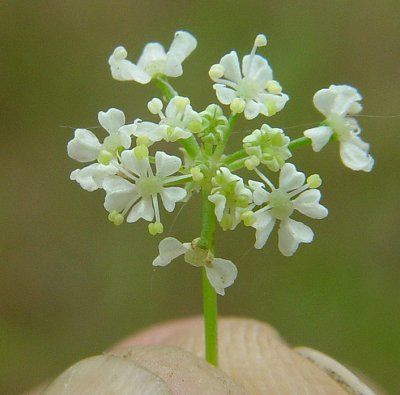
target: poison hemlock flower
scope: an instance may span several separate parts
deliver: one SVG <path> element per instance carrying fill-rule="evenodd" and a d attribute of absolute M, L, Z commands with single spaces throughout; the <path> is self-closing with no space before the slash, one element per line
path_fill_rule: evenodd
<path fill-rule="evenodd" d="M 251 53 L 243 57 L 241 69 L 236 50 L 222 57 L 219 63 L 211 67 L 209 74 L 212 80 L 217 83 L 213 85 L 218 99 L 222 104 L 231 105 L 232 111 L 237 112 L 244 111 L 244 115 L 246 119 L 252 119 L 258 116 L 260 113 L 266 116 L 271 116 L 282 110 L 289 98 L 287 95 L 282 93 L 282 89 L 279 83 L 273 79 L 273 72 L 266 59 L 256 54 L 257 48 L 266 45 L 267 41 L 264 35 L 258 35 L 255 41 Z M 232 105 L 238 109 L 235 111 Z"/>
<path fill-rule="evenodd" d="M 305 130 L 304 135 L 312 140 L 312 147 L 314 151 L 318 152 L 328 143 L 333 135 L 340 143 L 340 154 L 343 164 L 353 170 L 362 170 L 367 172 L 371 171 L 375 161 L 369 153 L 369 144 L 363 141 L 359 135 L 361 131 L 360 127 L 356 119 L 350 116 L 359 113 L 362 109 L 360 102 L 362 98 L 355 88 L 345 85 L 332 85 L 327 89 L 320 89 L 314 96 L 314 104 L 318 111 L 327 117 L 320 127 Z"/>
<path fill-rule="evenodd" d="M 68 143 L 67 150 L 68 154 L 71 158 L 83 163 L 97 161 L 99 162 L 80 169 L 74 170 L 71 174 L 70 179 L 78 182 L 82 188 L 91 191 L 101 188 L 104 177 L 116 173 L 115 160 L 119 151 L 129 148 L 131 144 L 131 136 L 137 126 L 133 124 L 125 125 L 125 116 L 123 112 L 115 108 L 111 108 L 105 112 L 101 111 L 98 114 L 98 120 L 101 126 L 108 132 L 108 135 L 101 144 L 94 133 L 86 129 L 75 129 L 74 138 Z"/>
<path fill-rule="evenodd" d="M 282 167 L 286 160 L 292 156 L 288 146 L 290 138 L 284 134 L 283 130 L 278 128 L 272 128 L 264 123 L 259 130 L 257 129 L 243 139 L 243 146 L 246 152 L 250 157 L 246 164 L 250 171 L 261 163 L 266 165 L 270 171 L 277 171 Z"/>
<path fill-rule="evenodd" d="M 197 41 L 190 33 L 183 31 L 177 31 L 169 50 L 166 53 L 164 48 L 161 44 L 156 42 L 147 44 L 144 49 L 136 65 L 127 59 L 127 50 L 122 46 L 117 47 L 109 59 L 112 77 L 117 80 L 124 81 L 135 81 L 142 84 L 147 84 L 154 78 L 161 75 L 165 75 L 169 77 L 177 77 L 183 75 L 182 63 L 193 51 L 197 45 Z"/>
<path fill-rule="evenodd" d="M 180 139 L 186 139 L 192 136 L 192 131 L 197 131 L 201 127 L 202 119 L 200 115 L 192 109 L 189 98 L 177 96 L 170 100 L 166 108 L 165 115 L 162 112 L 162 102 L 156 98 L 151 100 L 148 106 L 151 112 L 160 116 L 160 120 L 159 124 L 151 122 L 138 122 L 137 127 L 133 134 L 142 139 L 147 139 L 149 144 L 162 140 L 170 142 L 174 142 Z"/>
<path fill-rule="evenodd" d="M 216 292 L 220 295 L 225 295 L 225 289 L 233 284 L 237 276 L 237 267 L 229 260 L 218 258 L 214 258 L 210 251 L 203 250 L 196 245 L 198 240 L 195 240 L 191 243 L 182 243 L 178 240 L 171 237 L 167 237 L 160 242 L 159 247 L 159 254 L 153 262 L 153 266 L 166 266 L 173 260 L 184 254 L 185 262 L 197 267 L 204 267 L 206 271 L 207 277 Z"/>
<path fill-rule="evenodd" d="M 243 184 L 243 179 L 238 176 L 231 173 L 228 168 L 222 167 L 216 172 L 215 177 L 211 180 L 214 187 L 207 199 L 215 205 L 215 215 L 223 230 L 233 230 L 240 222 L 242 213 L 247 210 L 252 200 L 252 192 Z"/>
<path fill-rule="evenodd" d="M 90 192 L 102 188 L 105 192 L 104 206 L 110 221 L 116 225 L 135 222 L 141 219 L 149 222 L 149 234 L 156 235 L 162 233 L 161 206 L 171 213 L 178 202 L 188 201 L 195 194 L 202 193 L 202 220 L 201 239 L 196 239 L 191 243 L 183 243 L 169 236 L 159 243 L 159 255 L 153 262 L 153 266 L 165 266 L 181 255 L 193 266 L 204 267 L 209 282 L 218 294 L 224 295 L 226 288 L 233 284 L 237 275 L 237 268 L 231 261 L 214 257 L 214 225 L 216 221 L 223 230 L 234 230 L 241 222 L 255 229 L 255 248 L 260 249 L 265 245 L 278 220 L 278 247 L 283 255 L 290 256 L 294 254 L 300 243 L 311 243 L 314 233 L 308 226 L 292 218 L 297 212 L 314 219 L 321 219 L 327 216 L 328 210 L 320 204 L 321 192 L 317 189 L 321 184 L 321 178 L 315 174 L 307 178 L 292 164 L 286 162 L 298 147 L 311 144 L 314 151 L 319 151 L 331 140 L 339 140 L 341 158 L 345 165 L 355 170 L 371 171 L 374 161 L 369 154 L 369 145 L 360 139 L 360 128 L 353 116 L 361 111 L 361 97 L 356 89 L 345 85 L 333 85 L 314 94 L 314 105 L 326 118 L 319 127 L 306 130 L 303 137 L 292 140 L 281 129 L 264 124 L 243 138 L 243 148 L 230 153 L 228 141 L 234 130 L 236 121 L 242 114 L 249 121 L 261 114 L 269 117 L 283 109 L 289 98 L 275 79 L 266 59 L 256 53 L 257 49 L 266 45 L 267 39 L 262 33 L 256 37 L 252 51 L 240 61 L 236 51 L 230 52 L 208 70 L 219 102 L 230 106 L 230 114 L 226 114 L 219 104 L 213 103 L 198 112 L 194 110 L 188 97 L 180 96 L 170 84 L 167 77 L 177 77 L 183 74 L 182 63 L 198 45 L 196 40 L 189 32 L 177 31 L 168 52 L 158 43 L 147 43 L 136 65 L 128 60 L 125 48 L 117 47 L 109 59 L 112 77 L 118 80 L 135 81 L 145 85 L 151 81 L 159 88 L 164 103 L 158 98 L 151 99 L 147 105 L 149 112 L 159 117 L 159 121 L 137 119 L 131 124 L 126 125 L 124 112 L 113 108 L 98 114 L 99 123 L 108 133 L 102 141 L 88 129 L 77 129 L 67 148 L 69 157 L 87 165 L 71 172 L 70 178 Z M 154 149 L 155 143 L 164 141 L 177 144 L 182 159 Z M 267 172 L 280 172 L 278 188 L 260 171 L 262 164 Z M 263 181 L 245 180 L 236 173 L 247 169 L 256 173 Z"/>
<path fill-rule="evenodd" d="M 135 222 L 141 218 L 147 221 L 152 221 L 155 217 L 155 223 L 149 225 L 149 229 L 150 233 L 160 233 L 164 230 L 161 223 L 158 197 L 160 197 L 165 208 L 168 212 L 172 212 L 175 208 L 175 204 L 185 198 L 186 194 L 186 189 L 179 187 L 169 186 L 166 184 L 179 180 L 181 176 L 173 176 L 180 168 L 182 163 L 178 157 L 167 155 L 166 153 L 159 151 L 155 153 L 155 163 L 156 171 L 154 175 L 148 158 L 138 159 L 132 150 L 126 150 L 121 153 L 121 164 L 117 166 L 119 172 L 118 175 L 106 177 L 103 183 L 103 187 L 106 192 L 106 196 L 104 204 L 106 210 L 110 212 L 109 218 L 113 222 L 121 222 L 125 216 L 128 223 Z"/>
<path fill-rule="evenodd" d="M 319 203 L 321 196 L 320 190 L 314 189 L 319 187 L 321 183 L 319 176 L 315 175 L 309 177 L 306 182 L 305 176 L 302 172 L 298 172 L 293 164 L 287 163 L 281 169 L 279 180 L 279 187 L 275 188 L 271 181 L 256 169 L 256 172 L 265 184 L 253 181 L 249 183 L 253 190 L 253 197 L 255 205 L 263 205 L 263 207 L 254 212 L 253 222 L 251 226 L 256 229 L 256 240 L 255 247 L 259 249 L 264 246 L 277 220 L 280 221 L 278 236 L 279 240 L 278 245 L 279 249 L 284 256 L 291 256 L 297 250 L 299 243 L 310 243 L 313 239 L 313 231 L 306 225 L 290 218 L 295 210 L 309 217 L 316 219 L 321 219 L 326 217 L 328 213 L 327 209 Z M 265 186 L 269 187 L 270 191 L 265 190 Z"/>

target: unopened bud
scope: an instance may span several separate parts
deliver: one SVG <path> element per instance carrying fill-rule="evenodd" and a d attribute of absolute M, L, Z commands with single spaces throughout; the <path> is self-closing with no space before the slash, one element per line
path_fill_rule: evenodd
<path fill-rule="evenodd" d="M 244 164 L 247 169 L 251 171 L 255 169 L 260 163 L 260 161 L 257 157 L 253 156 L 245 160 Z"/>
<path fill-rule="evenodd" d="M 271 100 L 267 100 L 265 103 L 265 105 L 267 108 L 268 112 L 268 116 L 272 116 L 276 114 L 278 110 L 277 106 L 275 102 Z"/>
<path fill-rule="evenodd" d="M 150 146 L 152 142 L 149 138 L 149 137 L 145 135 L 140 135 L 142 136 L 138 136 L 136 140 L 136 145 L 139 146 L 143 145 L 144 146 Z"/>
<path fill-rule="evenodd" d="M 190 104 L 190 102 L 189 98 L 185 97 L 181 97 L 179 96 L 175 98 L 175 105 L 178 111 L 182 112 L 185 111 L 186 106 Z"/>

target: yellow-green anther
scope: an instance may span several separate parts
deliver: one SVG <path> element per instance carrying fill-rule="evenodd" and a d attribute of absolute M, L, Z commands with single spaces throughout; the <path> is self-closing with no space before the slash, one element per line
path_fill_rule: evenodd
<path fill-rule="evenodd" d="M 152 142 L 151 141 L 148 136 L 144 135 L 140 136 L 138 136 L 136 140 L 136 145 L 138 146 L 142 145 L 147 146 L 147 147 L 151 145 Z"/>
<path fill-rule="evenodd" d="M 117 226 L 121 225 L 124 221 L 124 219 L 123 215 L 114 210 L 110 212 L 108 216 L 108 219 Z"/>
<path fill-rule="evenodd" d="M 320 187 L 322 183 L 322 181 L 321 177 L 317 174 L 312 174 L 314 175 L 310 175 L 307 179 L 307 183 L 310 188 L 313 189 Z"/>
<path fill-rule="evenodd" d="M 196 166 L 190 169 L 190 170 L 192 177 L 195 182 L 200 182 L 204 179 L 204 175 L 201 171 L 200 167 L 198 166 Z"/>
<path fill-rule="evenodd" d="M 149 151 L 147 147 L 148 146 L 142 145 L 138 145 L 140 146 L 136 146 L 133 150 L 135 157 L 139 160 L 141 160 L 147 158 L 149 155 Z"/>
<path fill-rule="evenodd" d="M 228 214 L 224 214 L 220 222 L 220 224 L 223 230 L 226 230 L 231 228 L 233 223 L 231 215 Z"/>
<path fill-rule="evenodd" d="M 275 94 L 279 94 L 282 92 L 282 88 L 278 81 L 273 80 L 267 81 L 266 88 L 270 93 Z"/>
<path fill-rule="evenodd" d="M 202 128 L 202 123 L 197 121 L 190 121 L 188 125 L 188 128 L 191 132 L 196 133 L 200 133 Z"/>
<path fill-rule="evenodd" d="M 278 111 L 278 109 L 274 101 L 270 100 L 267 100 L 265 103 L 266 108 L 267 106 L 268 112 L 268 116 L 272 116 L 276 114 Z"/>
<path fill-rule="evenodd" d="M 112 152 L 105 150 L 101 150 L 97 158 L 97 160 L 100 164 L 107 165 L 108 165 L 113 158 L 114 158 L 114 154 Z"/>
<path fill-rule="evenodd" d="M 246 211 L 241 214 L 241 218 L 245 226 L 252 226 L 255 222 L 256 220 L 253 212 L 249 210 L 247 211 Z"/>
<path fill-rule="evenodd" d="M 237 114 L 241 113 L 244 111 L 246 104 L 246 103 L 243 99 L 239 98 L 235 98 L 230 105 L 230 110 L 231 108 L 232 113 Z"/>
<path fill-rule="evenodd" d="M 163 231 L 163 224 L 159 222 L 154 222 L 156 223 L 150 223 L 148 226 L 148 230 L 151 235 L 161 234 Z"/>

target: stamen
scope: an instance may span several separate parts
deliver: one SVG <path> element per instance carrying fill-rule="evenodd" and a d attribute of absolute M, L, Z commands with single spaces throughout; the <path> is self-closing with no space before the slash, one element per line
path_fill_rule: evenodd
<path fill-rule="evenodd" d="M 127 177 L 132 180 L 136 182 L 138 181 L 138 178 L 132 174 L 133 173 L 127 171 L 124 167 L 117 163 L 113 163 L 114 166 L 122 173 Z"/>
<path fill-rule="evenodd" d="M 256 168 L 254 170 L 264 183 L 269 186 L 272 191 L 276 189 L 269 179 L 264 175 Z"/>
<path fill-rule="evenodd" d="M 292 197 L 301 193 L 310 188 L 308 184 L 304 184 L 303 186 L 297 189 L 292 191 L 289 193 L 288 194 L 288 195 L 291 199 Z"/>
<path fill-rule="evenodd" d="M 155 214 L 156 222 L 160 223 L 161 222 L 160 219 L 159 205 L 158 204 L 157 194 L 153 194 L 152 197 L 153 205 Z"/>
<path fill-rule="evenodd" d="M 266 45 L 267 44 L 267 40 L 265 35 L 261 34 L 258 34 L 256 38 L 250 54 L 250 59 L 248 65 L 248 71 L 252 70 L 251 69 L 252 63 L 258 47 L 261 47 Z"/>
<path fill-rule="evenodd" d="M 125 216 L 126 214 L 132 207 L 140 198 L 140 196 L 139 195 L 135 195 L 135 197 L 130 200 L 124 209 L 121 213 L 122 216 Z"/>

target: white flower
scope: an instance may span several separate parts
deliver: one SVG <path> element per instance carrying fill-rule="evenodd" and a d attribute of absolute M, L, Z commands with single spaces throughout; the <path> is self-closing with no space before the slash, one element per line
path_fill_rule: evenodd
<path fill-rule="evenodd" d="M 256 162 L 265 164 L 271 171 L 277 171 L 282 167 L 286 160 L 292 156 L 288 146 L 290 138 L 284 134 L 283 130 L 278 128 L 272 128 L 264 123 L 259 130 L 257 129 L 243 139 L 243 147 L 248 155 L 256 158 Z"/>
<path fill-rule="evenodd" d="M 74 138 L 68 143 L 67 148 L 68 155 L 72 158 L 80 162 L 90 162 L 98 160 L 99 164 L 93 164 L 82 169 L 78 169 L 72 172 L 70 178 L 77 181 L 84 189 L 91 191 L 101 188 L 104 177 L 116 172 L 114 165 L 115 160 L 119 150 L 129 148 L 131 144 L 131 136 L 136 127 L 134 124 L 125 125 L 125 116 L 123 112 L 115 108 L 111 108 L 105 112 L 101 111 L 98 114 L 98 120 L 101 126 L 108 132 L 108 135 L 101 144 L 96 135 L 87 129 L 75 129 Z"/>
<path fill-rule="evenodd" d="M 115 49 L 108 62 L 111 68 L 112 77 L 117 80 L 124 81 L 135 81 L 144 84 L 150 83 L 151 79 L 159 75 L 165 75 L 171 77 L 177 77 L 183 75 L 182 63 L 191 53 L 197 47 L 197 41 L 190 33 L 183 31 L 177 31 L 169 50 L 166 53 L 161 43 L 148 43 L 145 47 L 136 65 L 125 58 L 128 56 L 125 47 L 120 46 Z"/>
<path fill-rule="evenodd" d="M 261 183 L 253 181 L 249 183 L 253 190 L 253 200 L 256 205 L 260 205 L 265 204 L 265 206 L 254 212 L 254 222 L 250 225 L 256 229 L 256 241 L 255 246 L 258 250 L 264 246 L 277 220 L 281 221 L 278 232 L 279 243 L 278 244 L 279 249 L 284 256 L 291 256 L 297 250 L 299 243 L 310 243 L 313 239 L 313 231 L 306 225 L 290 218 L 295 210 L 309 217 L 316 219 L 321 219 L 327 216 L 328 210 L 319 203 L 321 196 L 320 191 L 316 189 L 321 183 L 319 176 L 315 175 L 309 177 L 305 185 L 305 176 L 302 172 L 298 172 L 293 164 L 285 163 L 281 170 L 279 178 L 279 188 L 275 188 L 273 184 L 262 174 L 256 168 L 255 170 L 260 177 L 271 190 L 270 192 L 264 189 L 266 187 Z"/>
<path fill-rule="evenodd" d="M 175 204 L 185 198 L 186 194 L 186 190 L 179 187 L 169 187 L 166 184 L 179 180 L 180 176 L 170 176 L 179 170 L 182 164 L 178 157 L 167 155 L 166 153 L 159 151 L 155 153 L 155 163 L 156 171 L 154 175 L 148 158 L 138 159 L 131 150 L 126 150 L 121 153 L 121 165 L 116 165 L 120 174 L 104 178 L 103 184 L 106 194 L 104 205 L 107 211 L 111 213 L 119 213 L 123 216 L 127 215 L 126 222 L 136 222 L 140 217 L 151 222 L 155 217 L 158 230 L 153 232 L 156 233 L 162 233 L 162 229 L 160 217 L 158 194 L 167 212 L 171 212 L 175 209 Z M 153 233 L 152 228 L 150 226 L 149 231 Z"/>
<path fill-rule="evenodd" d="M 210 77 L 217 83 L 213 85 L 218 99 L 222 104 L 230 105 L 237 97 L 245 101 L 244 116 L 248 119 L 252 119 L 258 116 L 260 113 L 266 116 L 271 116 L 282 110 L 284 106 L 289 99 L 287 95 L 282 93 L 280 86 L 273 78 L 272 70 L 265 58 L 255 54 L 257 47 L 265 44 L 267 40 L 258 40 L 256 39 L 251 53 L 243 57 L 241 70 L 237 53 L 233 51 L 221 58 L 219 64 L 213 66 L 210 70 Z"/>
<path fill-rule="evenodd" d="M 322 126 L 306 130 L 303 134 L 312 140 L 312 147 L 314 151 L 318 152 L 329 142 L 330 138 L 334 135 L 340 143 L 340 154 L 343 164 L 353 170 L 361 170 L 369 172 L 373 168 L 374 160 L 369 153 L 369 144 L 363 141 L 359 135 L 361 130 L 356 119 L 347 116 L 356 114 L 360 112 L 362 107 L 359 102 L 362 98 L 355 88 L 345 85 L 332 85 L 327 89 L 320 89 L 314 96 L 314 105 L 326 118 Z"/>
<path fill-rule="evenodd" d="M 207 277 L 210 283 L 219 295 L 225 295 L 225 289 L 233 284 L 237 276 L 237 267 L 229 260 L 218 258 L 214 258 L 208 251 L 197 248 L 195 241 L 191 243 L 182 243 L 178 240 L 168 236 L 159 243 L 159 254 L 153 262 L 153 266 L 166 266 L 173 260 L 182 255 L 185 255 L 185 261 L 195 266 L 204 266 L 206 271 Z"/>
<path fill-rule="evenodd" d="M 215 215 L 221 226 L 225 230 L 229 229 L 233 231 L 241 219 L 241 214 L 248 209 L 252 199 L 252 194 L 250 190 L 244 186 L 243 179 L 236 175 L 232 174 L 228 168 L 222 167 L 216 171 L 216 175 L 212 180 L 214 187 L 207 199 L 215 205 Z"/>
<path fill-rule="evenodd" d="M 201 126 L 202 119 L 200 115 L 192 109 L 189 98 L 177 96 L 170 100 L 166 108 L 165 115 L 159 110 L 158 115 L 160 116 L 160 120 L 159 124 L 151 122 L 138 122 L 137 127 L 133 134 L 138 137 L 143 137 L 148 138 L 152 142 L 163 140 L 170 142 L 174 142 L 180 139 L 186 139 L 192 136 L 192 130 L 197 129 Z"/>

